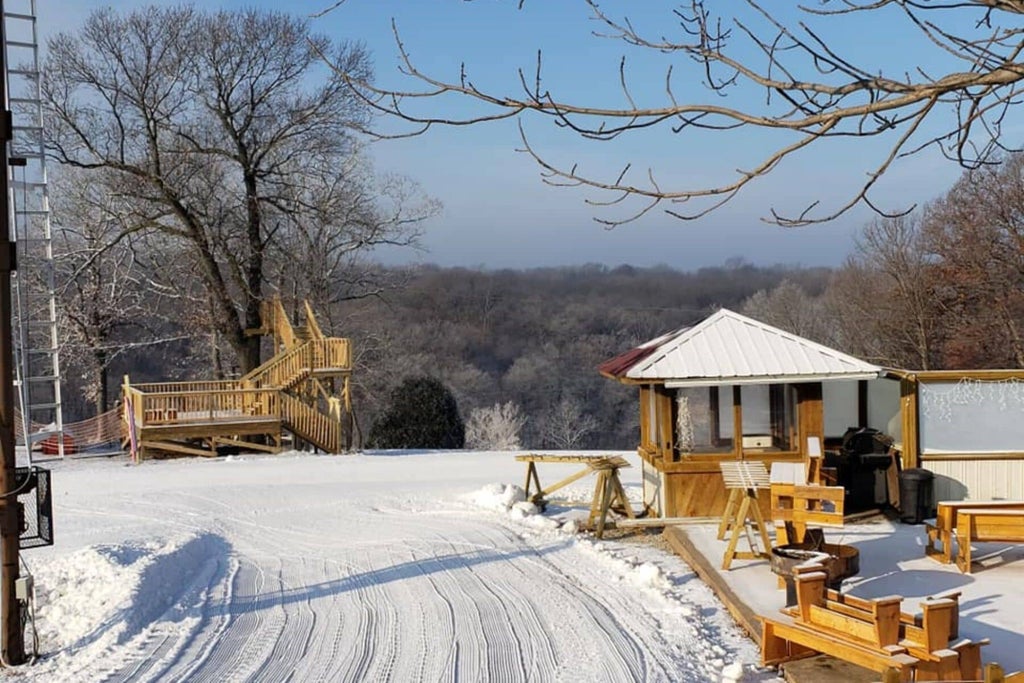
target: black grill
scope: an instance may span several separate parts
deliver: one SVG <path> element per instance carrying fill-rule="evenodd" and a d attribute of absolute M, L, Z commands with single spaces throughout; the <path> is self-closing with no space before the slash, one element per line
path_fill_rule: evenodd
<path fill-rule="evenodd" d="M 844 434 L 840 450 L 826 454 L 825 467 L 835 467 L 837 476 L 837 483 L 845 488 L 844 509 L 848 512 L 858 512 L 876 507 L 875 494 L 876 473 L 887 469 L 891 466 L 893 459 L 888 451 L 894 439 L 873 428 L 850 428 Z"/>

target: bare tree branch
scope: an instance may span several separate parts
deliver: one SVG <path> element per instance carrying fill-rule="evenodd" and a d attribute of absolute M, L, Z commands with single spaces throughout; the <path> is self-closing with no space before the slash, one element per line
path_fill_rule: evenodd
<path fill-rule="evenodd" d="M 664 102 L 652 105 L 638 99 L 623 58 L 615 75 L 624 105 L 618 106 L 561 97 L 543 87 L 543 54 L 538 54 L 532 77 L 519 70 L 520 93 L 489 89 L 473 82 L 464 63 L 454 79 L 427 74 L 415 64 L 394 20 L 392 26 L 401 71 L 414 86 L 403 88 L 388 87 L 335 67 L 357 98 L 377 112 L 410 125 L 406 131 L 368 127 L 366 132 L 381 137 L 418 136 L 437 126 L 471 126 L 512 118 L 518 119 L 523 150 L 539 164 L 545 183 L 593 189 L 609 197 L 586 200 L 595 207 L 626 207 L 625 216 L 595 218 L 608 227 L 632 221 L 657 208 L 685 221 L 703 217 L 732 200 L 748 185 L 774 172 L 783 161 L 834 138 L 881 138 L 888 147 L 875 161 L 867 161 L 868 179 L 830 207 L 812 197 L 797 214 L 770 208 L 764 220 L 788 227 L 829 221 L 862 204 L 885 216 L 905 215 L 913 206 L 889 209 L 872 200 L 871 191 L 896 161 L 935 147 L 966 170 L 989 164 L 996 154 L 1014 149 L 1004 138 L 1004 121 L 1024 88 L 1024 30 L 1019 21 L 1024 5 L 1020 0 L 965 0 L 933 3 L 922 0 L 883 0 L 790 6 L 746 0 L 725 4 L 691 0 L 674 11 L 676 37 L 648 35 L 626 16 L 617 18 L 594 0 L 586 0 L 591 18 L 601 27 L 593 36 L 618 40 L 632 48 L 667 55 Z M 626 160 L 611 177 L 575 164 L 558 164 L 527 140 L 525 121 L 531 117 L 550 118 L 556 127 L 587 140 L 606 141 L 654 129 L 675 137 L 701 132 L 725 135 L 740 128 L 776 131 L 789 138 L 764 156 L 736 169 L 731 179 L 703 186 L 677 187 L 660 181 L 653 167 L 638 175 L 641 160 Z M 885 21 L 902 20 L 910 36 L 918 36 L 947 62 L 952 58 L 964 68 L 932 76 L 925 65 L 939 63 L 925 55 L 919 64 L 894 77 L 860 62 L 852 47 L 836 44 L 825 29 L 861 14 Z M 696 74 L 715 99 L 706 102 L 676 95 L 675 82 L 692 83 Z M 451 102 L 474 105 L 463 115 L 440 114 Z M 683 211 L 676 205 L 696 200 L 700 206 Z M 792 20 L 785 9 L 803 13 L 805 20 Z M 758 101 L 749 96 L 758 90 L 764 95 Z"/>

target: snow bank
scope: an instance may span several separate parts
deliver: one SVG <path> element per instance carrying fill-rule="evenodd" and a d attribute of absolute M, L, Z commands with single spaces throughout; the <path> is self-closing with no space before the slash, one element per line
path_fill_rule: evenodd
<path fill-rule="evenodd" d="M 473 492 L 466 494 L 463 499 L 476 506 L 487 509 L 506 512 L 512 509 L 514 505 L 526 502 L 525 492 L 520 486 L 497 483 L 490 483 Z M 536 506 L 529 504 L 534 510 L 533 514 L 536 514 Z"/>
<path fill-rule="evenodd" d="M 127 544 L 91 546 L 47 563 L 36 572 L 37 629 L 42 653 L 51 653 L 100 645 L 105 647 L 125 643 L 169 612 L 188 610 L 183 601 L 198 578 L 208 583 L 211 568 L 227 554 L 228 544 L 218 536 L 207 533 Z"/>

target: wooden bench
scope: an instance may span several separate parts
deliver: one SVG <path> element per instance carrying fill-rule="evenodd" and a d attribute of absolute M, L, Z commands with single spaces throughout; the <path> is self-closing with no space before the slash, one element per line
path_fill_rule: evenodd
<path fill-rule="evenodd" d="M 971 574 L 972 552 L 972 542 L 999 542 L 1024 544 L 1024 509 L 988 508 L 977 508 L 975 509 L 960 509 L 957 518 L 957 529 L 958 553 L 956 562 L 962 573 Z"/>
<path fill-rule="evenodd" d="M 825 594 L 830 607 L 834 609 L 841 609 L 839 605 L 858 610 L 862 613 L 870 613 L 874 611 L 876 603 L 883 599 L 870 600 L 828 589 Z M 951 618 L 949 626 L 948 641 L 959 639 L 959 600 L 962 594 L 960 591 L 949 591 L 924 598 L 925 601 L 946 600 L 952 601 L 957 607 L 951 611 Z M 923 628 L 923 614 L 910 614 L 901 611 L 899 616 L 900 623 L 911 627 Z"/>
<path fill-rule="evenodd" d="M 969 681 L 960 681 L 956 683 L 1024 683 L 1024 671 L 1020 671 L 1013 673 L 1006 673 L 1002 667 L 996 663 L 990 663 L 984 666 L 982 677 L 978 679 L 973 679 Z M 891 669 L 884 672 L 881 683 L 900 683 L 902 680 L 900 671 L 896 669 Z"/>
<path fill-rule="evenodd" d="M 817 652 L 825 652 L 844 660 L 881 673 L 891 668 L 899 672 L 900 680 L 960 680 L 980 677 L 982 668 L 980 648 L 989 642 L 958 638 L 959 593 L 927 599 L 921 603 L 922 614 L 914 615 L 901 612 L 902 598 L 897 596 L 870 600 L 841 594 L 826 588 L 827 576 L 820 565 L 808 564 L 796 567 L 797 607 L 782 609 L 783 617 L 762 617 L 762 661 L 766 666 Z"/>
<path fill-rule="evenodd" d="M 761 666 L 770 666 L 800 658 L 813 656 L 825 652 L 844 660 L 873 671 L 883 672 L 891 668 L 899 672 L 898 681 L 911 681 L 917 660 L 898 647 L 888 651 L 876 648 L 867 643 L 858 643 L 848 639 L 838 643 L 834 637 L 818 629 L 810 628 L 785 614 L 770 618 L 761 616 L 762 630 Z"/>
<path fill-rule="evenodd" d="M 925 552 L 927 556 L 946 564 L 953 563 L 953 536 L 958 523 L 958 512 L 962 510 L 979 508 L 992 509 L 1017 509 L 1024 510 L 1024 501 L 941 501 L 937 503 L 937 510 L 935 523 L 926 522 L 925 526 L 927 537 Z M 942 546 L 941 551 L 934 547 L 937 540 Z"/>

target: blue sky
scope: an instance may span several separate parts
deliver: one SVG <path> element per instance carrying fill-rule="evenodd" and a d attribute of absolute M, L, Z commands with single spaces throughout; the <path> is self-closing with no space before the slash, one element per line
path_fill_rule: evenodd
<path fill-rule="evenodd" d="M 859 184 L 884 149 L 873 142 L 855 141 L 814 147 L 748 188 L 724 208 L 698 221 L 683 222 L 655 211 L 639 221 L 609 230 L 591 219 L 622 215 L 586 205 L 585 198 L 603 198 L 591 192 L 546 186 L 531 158 L 514 150 L 521 145 L 514 123 L 504 122 L 469 128 L 437 129 L 417 138 L 377 143 L 372 153 L 378 169 L 406 173 L 445 205 L 443 214 L 429 223 L 423 243 L 427 253 L 389 252 L 379 255 L 389 263 L 420 261 L 462 266 L 523 267 L 591 263 L 647 265 L 664 264 L 684 269 L 720 264 L 733 256 L 760 264 L 837 265 L 851 252 L 853 235 L 872 215 L 868 210 L 855 210 L 832 223 L 798 229 L 774 227 L 759 220 L 773 207 L 793 210 L 815 200 L 835 204 Z M 475 83 L 515 94 L 519 67 L 532 72 L 538 48 L 544 51 L 545 82 L 556 95 L 604 105 L 622 103 L 617 74 L 618 60 L 625 54 L 634 95 L 645 103 L 663 104 L 665 68 L 672 63 L 677 73 L 691 74 L 692 87 L 681 86 L 691 99 L 705 101 L 717 98 L 698 85 L 699 74 L 678 57 L 645 54 L 620 42 L 593 37 L 594 25 L 582 0 L 527 0 L 523 10 L 516 10 L 517 0 L 349 0 L 313 26 L 338 39 L 362 40 L 372 52 L 379 84 L 403 87 L 415 85 L 401 77 L 390 23 L 393 17 L 419 69 L 440 78 L 455 78 L 463 61 Z M 698 185 L 727 179 L 734 169 L 753 165 L 778 138 L 758 133 L 674 135 L 664 129 L 610 143 L 587 143 L 544 120 L 524 120 L 531 141 L 548 159 L 569 165 L 576 162 L 606 178 L 628 161 L 642 171 L 651 167 L 662 181 Z M 876 15 L 815 23 L 815 27 L 844 50 L 844 55 L 895 75 L 922 62 L 917 56 L 935 54 L 890 15 Z M 881 206 L 895 209 L 936 197 L 956 179 L 959 170 L 930 153 L 900 162 L 872 195 Z M 621 16 L 623 7 L 636 26 L 682 40 L 669 12 L 676 2 L 607 2 L 601 6 Z M 39 8 L 42 31 L 73 30 L 96 3 L 83 0 L 47 0 Z M 331 4 L 329 0 L 286 2 L 223 0 L 209 6 L 235 7 L 252 5 L 310 13 Z M 728 103 L 737 106 L 763 94 L 736 92 Z M 466 102 L 444 104 L 452 114 L 466 112 Z M 123 0 L 106 4 L 126 9 L 143 4 Z M 783 8 L 797 4 L 770 0 L 768 6 Z M 783 20 L 798 17 L 794 10 L 781 9 Z"/>

